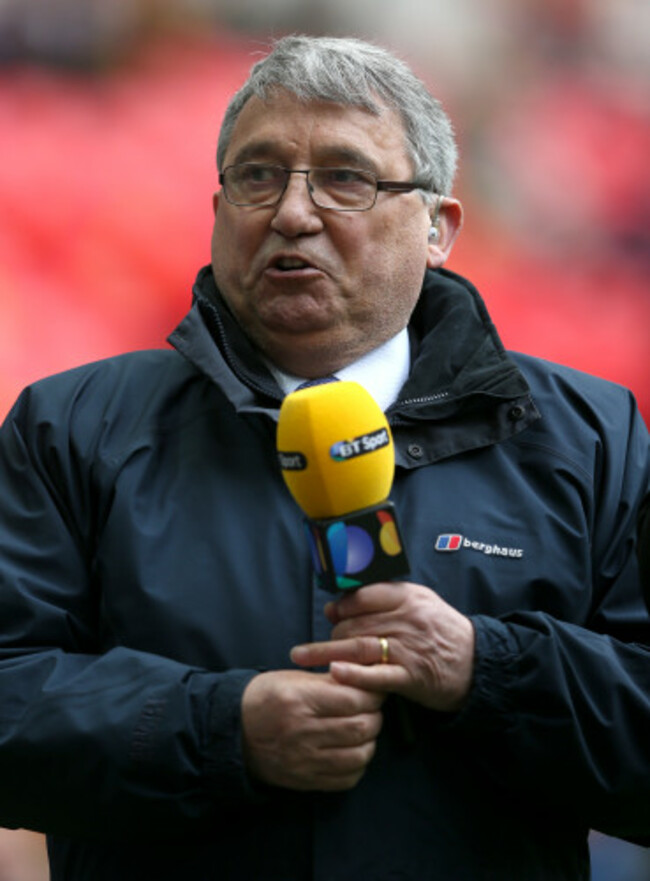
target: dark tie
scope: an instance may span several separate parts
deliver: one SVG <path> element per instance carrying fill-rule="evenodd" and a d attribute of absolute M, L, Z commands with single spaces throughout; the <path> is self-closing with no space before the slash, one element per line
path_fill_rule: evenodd
<path fill-rule="evenodd" d="M 295 389 L 296 391 L 316 386 L 333 382 L 339 381 L 337 376 L 332 375 L 322 377 L 309 380 L 302 383 Z"/>

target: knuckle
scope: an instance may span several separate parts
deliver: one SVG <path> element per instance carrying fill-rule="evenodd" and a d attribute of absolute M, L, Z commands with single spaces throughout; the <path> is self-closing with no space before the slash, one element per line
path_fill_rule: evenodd
<path fill-rule="evenodd" d="M 348 732 L 351 743 L 358 744 L 362 744 L 373 738 L 375 726 L 372 716 L 366 715 L 359 715 L 350 719 Z"/>
<path fill-rule="evenodd" d="M 353 747 L 348 748 L 339 752 L 337 759 L 337 765 L 338 769 L 341 773 L 348 774 L 362 773 L 374 755 L 376 747 L 374 741 L 370 741 Z"/>
<path fill-rule="evenodd" d="M 376 751 L 376 739 L 371 739 L 373 740 L 369 741 L 360 748 L 363 754 L 363 763 L 364 767 L 368 765 L 374 756 Z"/>
<path fill-rule="evenodd" d="M 383 726 L 383 714 L 380 712 L 376 712 L 372 714 L 372 735 L 375 739 L 378 736 Z"/>
<path fill-rule="evenodd" d="M 377 662 L 378 654 L 378 639 L 375 637 L 369 637 L 359 637 L 357 641 L 359 657 L 362 664 L 367 665 L 373 664 Z"/>

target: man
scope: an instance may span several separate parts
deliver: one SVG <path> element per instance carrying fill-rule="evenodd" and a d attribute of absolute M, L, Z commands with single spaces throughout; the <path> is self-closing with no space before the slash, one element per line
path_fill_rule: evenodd
<path fill-rule="evenodd" d="M 192 311 L 170 338 L 176 350 L 126 355 L 39 382 L 21 396 L 0 434 L 0 719 L 0 823 L 47 831 L 53 879 L 324 879 L 584 879 L 589 875 L 587 836 L 590 827 L 640 842 L 650 842 L 650 654 L 650 622 L 640 592 L 634 543 L 638 505 L 649 484 L 648 435 L 629 392 L 603 381 L 504 350 L 476 290 L 443 267 L 462 224 L 462 207 L 451 195 L 456 152 L 449 121 L 424 87 L 403 64 L 381 50 L 358 41 L 289 37 L 256 66 L 227 111 L 219 140 L 212 265 L 198 274 Z M 408 581 L 371 585 L 335 601 L 315 583 L 298 509 L 283 484 L 273 444 L 280 400 L 302 382 L 331 374 L 363 383 L 387 412 L 396 444 L 395 503 L 412 565 Z"/>

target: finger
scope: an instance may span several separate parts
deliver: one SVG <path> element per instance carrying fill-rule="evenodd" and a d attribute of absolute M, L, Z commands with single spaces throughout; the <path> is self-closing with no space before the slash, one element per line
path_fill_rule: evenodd
<path fill-rule="evenodd" d="M 382 663 L 382 647 L 380 639 L 373 635 L 323 642 L 312 643 L 294 647 L 291 651 L 290 655 L 293 662 L 302 667 L 314 667 L 327 665 L 334 661 L 347 661 L 365 665 Z"/>
<path fill-rule="evenodd" d="M 323 751 L 320 756 L 319 766 L 313 772 L 311 776 L 311 785 L 306 788 L 324 791 L 335 791 L 349 789 L 353 787 L 359 782 L 376 751 L 376 742 L 372 741 L 361 746 L 346 750 L 339 750 Z"/>
<path fill-rule="evenodd" d="M 399 606 L 403 599 L 404 582 L 382 582 L 371 585 L 366 585 L 361 589 L 345 594 L 335 601 L 326 604 L 325 613 L 330 623 L 335 624 L 344 619 L 384 611 L 393 611 Z"/>
<path fill-rule="evenodd" d="M 298 790 L 309 791 L 317 790 L 330 791 L 349 789 L 358 783 L 376 751 L 376 741 L 371 741 L 358 746 L 351 747 L 311 750 L 307 756 L 298 756 L 294 754 L 276 767 L 270 780 L 275 784 Z"/>
<path fill-rule="evenodd" d="M 354 716 L 334 718 L 319 720 L 318 728 L 310 732 L 310 737 L 319 749 L 352 748 L 373 742 L 380 733 L 383 721 L 383 714 L 378 711 L 360 713 Z"/>
<path fill-rule="evenodd" d="M 335 642 L 363 638 L 370 638 L 376 640 L 382 635 L 388 637 L 397 636 L 397 628 L 403 627 L 403 619 L 392 613 L 375 613 L 343 619 L 333 627 L 330 636 L 330 641 Z"/>
<path fill-rule="evenodd" d="M 330 673 L 334 679 L 343 684 L 367 691 L 386 693 L 407 693 L 411 682 L 410 674 L 404 667 L 393 664 L 382 664 L 370 666 L 359 665 L 347 662 L 335 661 L 330 666 Z"/>
<path fill-rule="evenodd" d="M 314 688 L 305 693 L 305 699 L 314 717 L 321 719 L 348 717 L 354 717 L 360 713 L 373 712 L 379 710 L 383 702 L 383 697 L 353 687 L 343 686 L 331 677 L 328 673 L 323 674 L 307 674 L 318 677 Z"/>
<path fill-rule="evenodd" d="M 376 741 L 372 740 L 353 747 L 336 747 L 319 751 L 316 761 L 315 773 L 325 776 L 334 776 L 352 774 L 363 771 L 375 754 L 376 748 Z"/>
<path fill-rule="evenodd" d="M 362 778 L 366 768 L 364 768 L 352 774 L 336 776 L 332 775 L 320 777 L 316 777 L 314 782 L 309 785 L 297 785 L 293 787 L 297 790 L 308 791 L 331 792 L 343 792 L 354 788 Z"/>

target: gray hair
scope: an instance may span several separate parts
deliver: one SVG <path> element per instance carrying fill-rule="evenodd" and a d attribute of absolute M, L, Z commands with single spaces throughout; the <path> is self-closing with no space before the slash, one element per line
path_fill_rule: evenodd
<path fill-rule="evenodd" d="M 248 80 L 232 99 L 225 113 L 218 141 L 217 164 L 220 171 L 238 116 L 252 95 L 266 101 L 275 89 L 285 89 L 305 101 L 319 100 L 363 108 L 375 115 L 381 115 L 383 104 L 397 111 L 404 125 L 407 151 L 413 163 L 415 179 L 422 183 L 423 189 L 444 195 L 451 193 L 457 162 L 457 149 L 451 123 L 440 103 L 406 64 L 384 49 L 354 38 L 288 36 L 277 41 L 268 55 L 252 67 Z"/>

